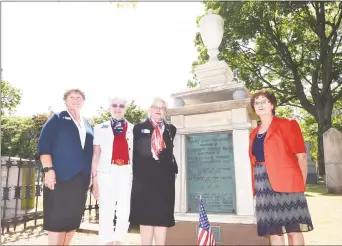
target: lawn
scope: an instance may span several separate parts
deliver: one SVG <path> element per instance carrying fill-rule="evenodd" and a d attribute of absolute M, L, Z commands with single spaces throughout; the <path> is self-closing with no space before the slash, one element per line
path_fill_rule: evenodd
<path fill-rule="evenodd" d="M 342 245 L 342 195 L 327 194 L 323 180 L 320 179 L 317 185 L 308 185 L 307 188 L 306 195 L 308 203 L 314 226 L 314 230 L 308 233 L 304 233 L 307 245 Z"/>

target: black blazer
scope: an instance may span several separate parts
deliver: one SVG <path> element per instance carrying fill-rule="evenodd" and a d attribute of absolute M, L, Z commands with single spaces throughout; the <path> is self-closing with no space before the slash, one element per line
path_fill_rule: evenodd
<path fill-rule="evenodd" d="M 133 129 L 134 140 L 133 141 L 133 175 L 135 172 L 135 170 L 139 169 L 139 162 L 161 162 L 169 166 L 171 171 L 177 174 L 178 172 L 178 166 L 176 162 L 175 158 L 173 154 L 173 148 L 174 146 L 173 141 L 177 130 L 175 126 L 166 122 L 165 123 L 165 129 L 163 135 L 166 147 L 159 157 L 160 160 L 155 160 L 152 155 L 151 148 L 151 137 L 154 129 L 149 119 L 146 120 L 135 125 Z"/>

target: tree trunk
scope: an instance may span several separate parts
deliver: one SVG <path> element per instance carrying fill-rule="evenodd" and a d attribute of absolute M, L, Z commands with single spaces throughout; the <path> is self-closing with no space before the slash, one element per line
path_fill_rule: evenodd
<path fill-rule="evenodd" d="M 332 127 L 331 116 L 329 117 L 319 117 L 318 124 L 318 138 L 317 143 L 318 141 L 318 147 L 317 151 L 318 151 L 317 155 L 318 163 L 318 172 L 320 176 L 326 175 L 325 174 L 325 164 L 324 149 L 323 138 L 323 134 Z M 324 112 L 323 114 L 317 114 L 323 116 L 324 116 Z"/>

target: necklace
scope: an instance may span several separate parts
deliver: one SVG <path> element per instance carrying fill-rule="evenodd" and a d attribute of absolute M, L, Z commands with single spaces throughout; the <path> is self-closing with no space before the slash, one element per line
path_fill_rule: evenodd
<path fill-rule="evenodd" d="M 261 138 L 263 138 L 266 134 L 270 126 L 271 125 L 268 125 L 265 130 L 265 132 L 261 134 L 257 133 L 257 136 L 256 137 L 260 139 Z M 260 130 L 259 128 L 258 132 Z"/>
<path fill-rule="evenodd" d="M 264 135 L 268 132 L 267 131 L 261 134 L 257 133 L 257 138 L 261 138 L 265 136 Z"/>

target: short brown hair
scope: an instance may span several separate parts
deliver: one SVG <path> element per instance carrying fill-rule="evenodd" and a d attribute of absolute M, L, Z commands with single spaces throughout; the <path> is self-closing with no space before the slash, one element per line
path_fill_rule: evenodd
<path fill-rule="evenodd" d="M 257 91 L 252 95 L 250 103 L 253 110 L 255 112 L 254 104 L 256 99 L 261 96 L 262 96 L 266 97 L 269 101 L 274 107 L 272 111 L 273 115 L 275 115 L 275 111 L 277 104 L 277 100 L 275 94 L 270 90 L 266 89 L 262 89 L 258 91 Z"/>
<path fill-rule="evenodd" d="M 75 88 L 74 89 L 70 89 L 65 92 L 63 96 L 63 99 L 66 100 L 68 96 L 72 93 L 80 94 L 82 96 L 83 100 L 85 100 L 85 96 L 84 92 L 79 89 Z"/>

